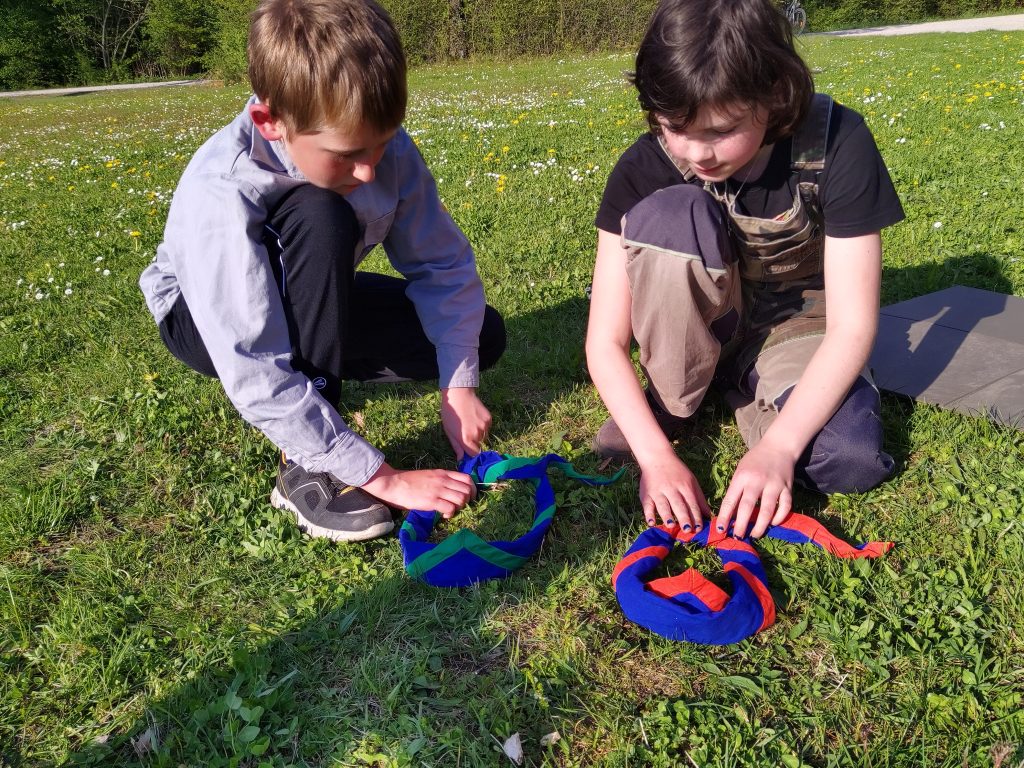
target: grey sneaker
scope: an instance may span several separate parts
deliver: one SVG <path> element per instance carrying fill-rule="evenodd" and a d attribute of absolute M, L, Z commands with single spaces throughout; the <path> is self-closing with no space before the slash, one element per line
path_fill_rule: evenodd
<path fill-rule="evenodd" d="M 628 460 L 633 456 L 630 447 L 619 427 L 612 418 L 608 418 L 599 430 L 592 443 L 592 448 L 595 453 L 602 458 L 621 460 Z M 653 399 L 649 392 L 645 390 L 647 401 L 658 424 L 669 440 L 676 438 L 688 426 L 692 423 L 694 417 L 680 417 L 669 413 L 661 408 Z"/>
<path fill-rule="evenodd" d="M 339 541 L 362 541 L 384 536 L 394 528 L 391 511 L 387 506 L 357 487 L 348 485 L 328 473 L 310 473 L 292 461 L 280 461 L 276 485 L 269 500 L 274 507 L 291 511 L 296 517 L 299 528 L 312 537 L 321 537 Z"/>

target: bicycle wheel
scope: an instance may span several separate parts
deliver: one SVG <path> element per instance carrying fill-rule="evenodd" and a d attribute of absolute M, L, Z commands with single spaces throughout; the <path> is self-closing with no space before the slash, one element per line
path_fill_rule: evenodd
<path fill-rule="evenodd" d="M 793 29 L 796 34 L 801 34 L 806 30 L 807 22 L 807 17 L 805 9 L 798 7 L 793 10 L 791 21 Z"/>

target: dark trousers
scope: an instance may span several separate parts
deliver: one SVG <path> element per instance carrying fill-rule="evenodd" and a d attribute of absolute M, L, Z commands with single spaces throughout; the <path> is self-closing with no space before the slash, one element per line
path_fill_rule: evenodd
<path fill-rule="evenodd" d="M 268 219 L 264 240 L 283 304 L 291 341 L 293 367 L 307 375 L 327 401 L 338 404 L 341 380 L 426 380 L 439 377 L 435 348 L 424 332 L 413 305 L 406 295 L 407 280 L 354 270 L 353 255 L 361 233 L 354 211 L 342 196 L 304 184 L 286 195 Z M 183 297 L 179 298 L 160 324 L 160 336 L 171 353 L 191 368 L 214 378 L 217 374 Z M 494 308 L 486 306 L 479 351 L 481 370 L 493 366 L 504 352 L 506 337 L 502 317 Z"/>

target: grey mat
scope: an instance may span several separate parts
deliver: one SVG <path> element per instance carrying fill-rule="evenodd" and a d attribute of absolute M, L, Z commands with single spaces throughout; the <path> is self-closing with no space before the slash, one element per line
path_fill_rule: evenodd
<path fill-rule="evenodd" d="M 917 400 L 972 415 L 981 415 L 1018 428 L 1024 428 L 1024 299 L 968 287 L 954 287 L 886 307 L 881 310 L 878 335 L 870 363 L 880 388 L 909 396 Z"/>

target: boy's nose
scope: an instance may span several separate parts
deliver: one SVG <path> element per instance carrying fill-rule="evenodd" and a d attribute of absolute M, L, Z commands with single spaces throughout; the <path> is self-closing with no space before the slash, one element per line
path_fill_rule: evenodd
<path fill-rule="evenodd" d="M 373 181 L 375 177 L 375 173 L 374 164 L 368 163 L 357 163 L 353 169 L 353 176 L 360 181 L 364 183 L 368 183 Z"/>

